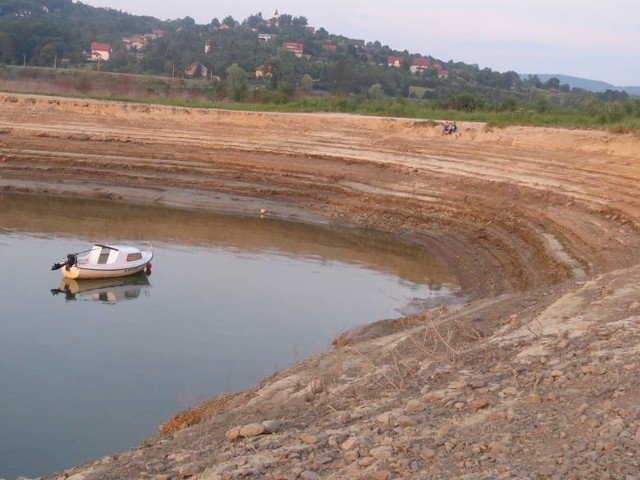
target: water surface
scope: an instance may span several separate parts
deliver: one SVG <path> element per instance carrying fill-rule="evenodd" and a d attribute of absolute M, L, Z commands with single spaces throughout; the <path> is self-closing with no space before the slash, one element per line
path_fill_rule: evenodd
<path fill-rule="evenodd" d="M 314 352 L 329 348 L 332 338 L 355 325 L 400 316 L 410 304 L 432 305 L 455 300 L 456 283 L 432 256 L 410 244 L 356 230 L 294 224 L 267 219 L 245 218 L 118 203 L 8 194 L 0 195 L 0 260 L 5 266 L 0 288 L 0 478 L 42 475 L 127 449 L 156 432 L 159 424 L 175 413 L 220 392 L 249 388 L 262 378 Z M 68 253 L 86 248 L 93 242 L 136 242 L 151 241 L 156 249 L 151 276 L 136 276 L 124 282 L 66 282 L 48 267 Z"/>

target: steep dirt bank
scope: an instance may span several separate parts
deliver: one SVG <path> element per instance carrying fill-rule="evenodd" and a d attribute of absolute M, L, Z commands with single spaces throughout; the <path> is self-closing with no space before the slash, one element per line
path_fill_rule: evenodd
<path fill-rule="evenodd" d="M 167 421 L 160 434 L 137 449 L 51 478 L 285 478 L 466 478 L 585 475 L 620 477 L 637 472 L 637 449 L 640 433 L 637 380 L 639 296 L 640 195 L 637 190 L 640 144 L 638 137 L 598 132 L 514 127 L 488 130 L 483 124 L 462 124 L 455 136 L 443 136 L 433 122 L 337 115 L 236 113 L 0 94 L 0 187 L 67 195 L 83 195 L 257 214 L 262 207 L 271 215 L 305 221 L 337 222 L 396 233 L 423 243 L 445 262 L 474 301 L 462 306 L 436 309 L 408 319 L 378 323 L 336 338 L 336 349 L 278 373 L 250 391 L 219 397 Z M 232 427 L 257 423 L 241 432 Z"/>

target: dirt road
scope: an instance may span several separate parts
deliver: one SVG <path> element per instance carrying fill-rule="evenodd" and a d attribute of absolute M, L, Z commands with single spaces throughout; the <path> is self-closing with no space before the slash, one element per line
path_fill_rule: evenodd
<path fill-rule="evenodd" d="M 488 128 L 482 124 L 459 124 L 458 134 L 444 137 L 436 122 L 321 114 L 266 114 L 125 104 L 0 94 L 0 188 L 68 195 L 81 195 L 255 214 L 263 208 L 272 216 L 305 221 L 340 223 L 390 232 L 421 242 L 445 262 L 474 301 L 457 308 L 426 312 L 414 318 L 385 322 L 336 338 L 336 350 L 277 374 L 249 392 L 217 399 L 167 422 L 162 435 L 135 451 L 71 472 L 91 479 L 146 472 L 150 478 L 236 478 L 251 465 L 260 478 L 285 478 L 292 469 L 302 478 L 431 478 L 478 478 L 524 474 L 565 478 L 570 471 L 622 478 L 632 470 L 640 434 L 637 388 L 626 383 L 637 380 L 640 307 L 637 287 L 640 238 L 640 139 L 632 134 L 522 127 Z M 232 425 L 277 419 L 277 436 L 223 435 Z M 178 473 L 186 465 L 195 465 L 193 474 Z M 260 464 L 255 455 L 267 455 L 271 460 Z M 136 454 L 145 457 L 145 467 L 135 461 Z M 305 446 L 292 457 L 294 444 Z M 604 466 L 618 462 L 617 472 Z"/>

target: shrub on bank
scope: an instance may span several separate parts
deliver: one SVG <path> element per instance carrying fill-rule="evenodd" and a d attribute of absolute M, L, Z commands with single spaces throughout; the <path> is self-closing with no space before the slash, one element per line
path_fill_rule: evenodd
<path fill-rule="evenodd" d="M 596 101 L 591 97 L 563 104 L 557 100 L 538 95 L 527 103 L 519 103 L 514 97 L 506 101 L 495 102 L 470 95 L 460 95 L 446 99 L 391 98 L 378 95 L 332 95 L 321 92 L 312 93 L 283 82 L 273 89 L 264 84 L 253 84 L 242 82 L 232 88 L 222 80 L 215 81 L 101 72 L 88 69 L 59 69 L 0 65 L 0 90 L 15 92 L 70 96 L 180 106 L 258 111 L 347 113 L 378 116 L 484 122 L 494 126 L 522 125 L 573 128 L 601 128 L 627 132 L 640 130 L 640 99 L 611 102 Z"/>

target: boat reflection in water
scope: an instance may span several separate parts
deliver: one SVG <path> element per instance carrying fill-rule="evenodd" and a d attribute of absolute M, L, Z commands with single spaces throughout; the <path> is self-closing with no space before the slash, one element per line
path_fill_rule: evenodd
<path fill-rule="evenodd" d="M 116 278 L 94 279 L 78 279 L 62 278 L 58 287 L 51 290 L 52 295 L 65 294 L 65 301 L 86 300 L 95 301 L 108 304 L 115 304 L 122 301 L 136 299 L 143 295 L 148 296 L 151 287 L 147 273 L 142 272 L 129 276 Z"/>

